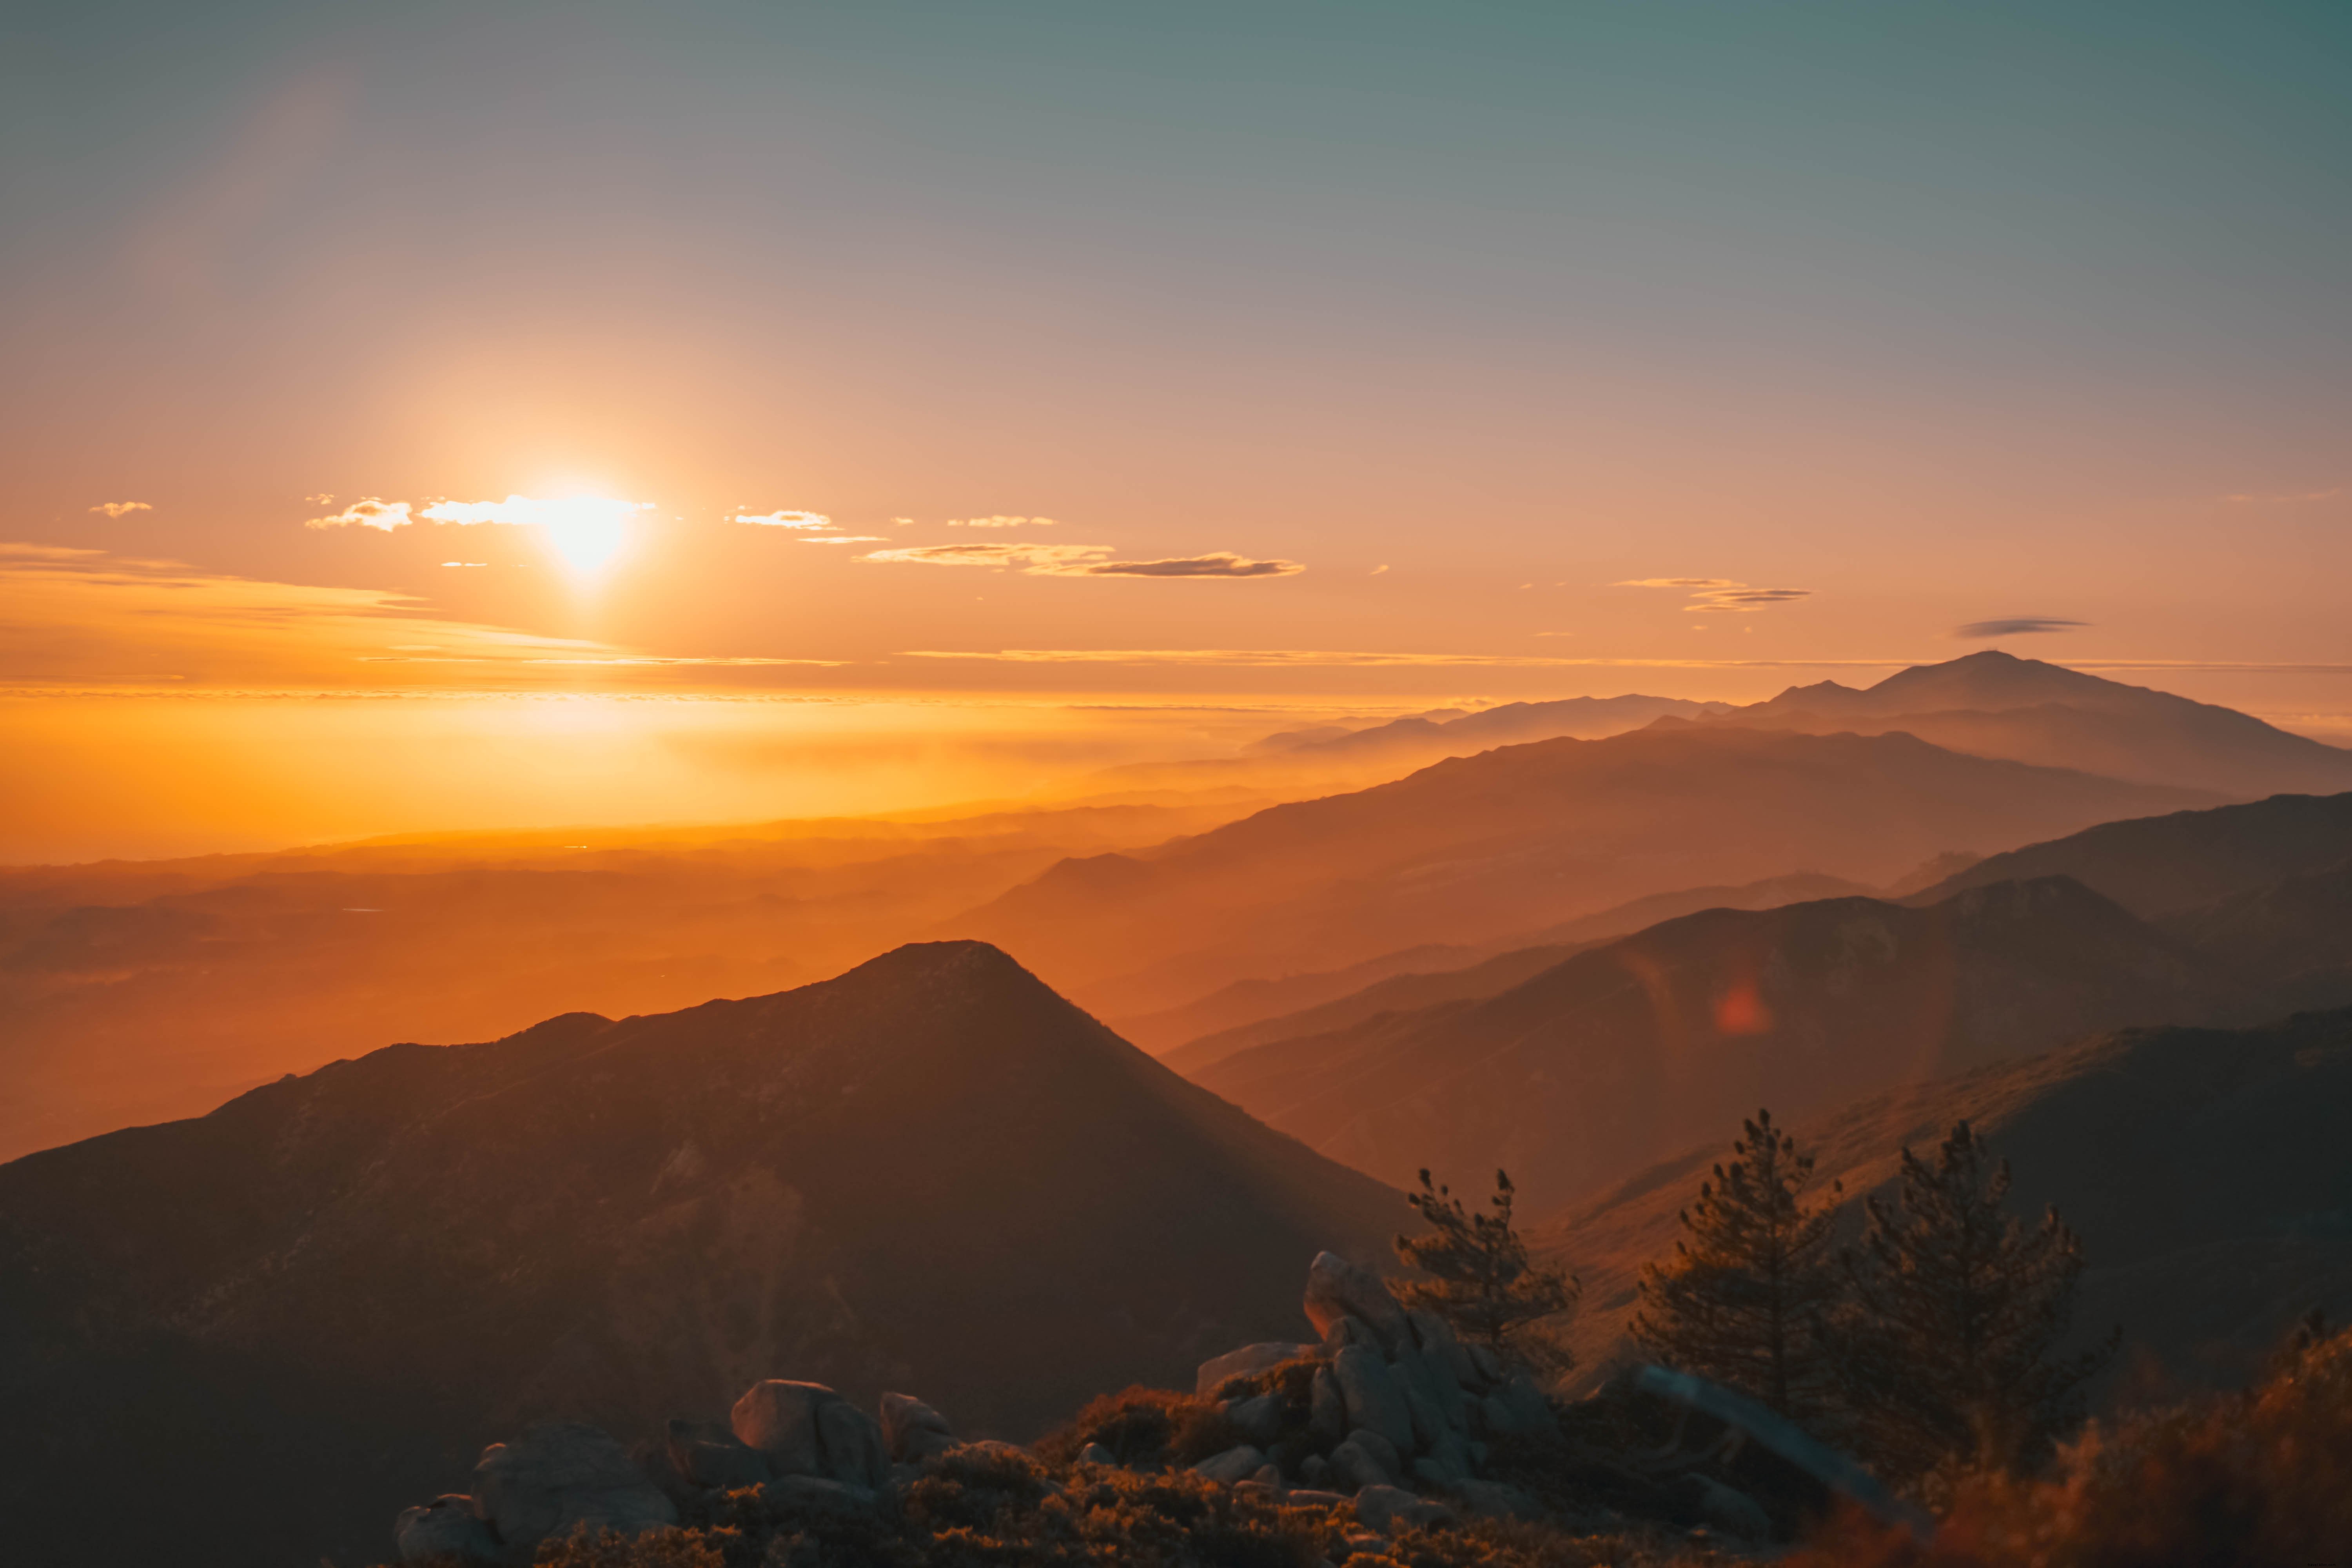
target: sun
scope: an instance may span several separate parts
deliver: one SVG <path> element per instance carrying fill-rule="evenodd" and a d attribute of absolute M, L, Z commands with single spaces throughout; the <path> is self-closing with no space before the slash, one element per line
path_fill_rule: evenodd
<path fill-rule="evenodd" d="M 573 578 L 587 582 L 603 576 L 629 542 L 629 519 L 642 508 L 640 503 L 592 494 L 583 494 L 536 501 L 530 521 L 539 528 L 544 543 Z"/>

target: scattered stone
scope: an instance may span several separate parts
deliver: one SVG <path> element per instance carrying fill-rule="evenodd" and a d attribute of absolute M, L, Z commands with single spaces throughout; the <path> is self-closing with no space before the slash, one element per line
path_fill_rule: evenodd
<path fill-rule="evenodd" d="M 1266 1342 L 1247 1345 L 1201 1363 L 1196 1373 L 1196 1395 L 1208 1396 L 1229 1378 L 1252 1374 L 1314 1351 L 1318 1347 L 1285 1342 Z"/>
<path fill-rule="evenodd" d="M 1468 1511 L 1481 1517 L 1534 1520 L 1542 1517 L 1542 1510 L 1528 1495 L 1518 1489 L 1501 1482 L 1473 1479 L 1457 1482 L 1453 1489 Z"/>
<path fill-rule="evenodd" d="M 1377 1352 L 1366 1346 L 1349 1345 L 1336 1355 L 1332 1367 L 1350 1426 L 1378 1433 L 1400 1452 L 1411 1452 L 1415 1445 L 1412 1411 L 1391 1374 Z"/>
<path fill-rule="evenodd" d="M 1334 1444 L 1342 1439 L 1349 1428 L 1345 1400 L 1330 1367 L 1317 1368 L 1311 1384 L 1307 1428 L 1310 1438 L 1319 1446 Z"/>
<path fill-rule="evenodd" d="M 484 1451 L 475 1469 L 474 1510 L 507 1547 L 528 1553 L 548 1537 L 567 1534 L 583 1525 L 633 1534 L 675 1526 L 679 1514 L 672 1501 L 641 1472 L 620 1444 L 598 1428 L 576 1423 L 553 1423 L 534 1427 L 512 1443 L 493 1445 Z"/>
<path fill-rule="evenodd" d="M 1384 1354 L 1391 1356 L 1411 1345 L 1411 1335 L 1402 1312 L 1385 1284 L 1372 1271 L 1324 1250 L 1312 1262 L 1302 1306 L 1317 1331 L 1328 1338 L 1333 1324 L 1342 1318 L 1353 1317 L 1370 1330 Z"/>
<path fill-rule="evenodd" d="M 1231 1402 L 1223 1406 L 1226 1415 L 1247 1441 L 1261 1447 L 1270 1447 L 1281 1434 L 1285 1412 L 1285 1403 L 1277 1394 L 1267 1394 Z"/>
<path fill-rule="evenodd" d="M 1442 1503 L 1425 1500 L 1398 1487 L 1375 1485 L 1358 1493 L 1355 1503 L 1358 1519 L 1366 1528 L 1389 1535 L 1402 1527 L 1425 1528 L 1454 1521 L 1454 1511 Z"/>
<path fill-rule="evenodd" d="M 879 1401 L 880 1424 L 887 1452 L 894 1462 L 914 1463 L 953 1446 L 956 1440 L 951 1426 L 940 1413 L 924 1402 L 904 1394 L 884 1393 Z"/>
<path fill-rule="evenodd" d="M 1263 1451 L 1251 1445 L 1242 1445 L 1218 1454 L 1193 1466 L 1193 1472 L 1210 1480 L 1224 1484 L 1231 1484 L 1249 1478 L 1266 1462 Z"/>
<path fill-rule="evenodd" d="M 446 1494 L 429 1504 L 406 1509 L 398 1516 L 394 1531 L 399 1560 L 404 1563 L 430 1563 L 454 1558 L 462 1563 L 497 1563 L 502 1561 L 502 1545 L 488 1525 L 474 1513 L 474 1499 L 465 1494 Z"/>
<path fill-rule="evenodd" d="M 1328 1457 L 1328 1477 L 1350 1493 L 1367 1487 L 1390 1484 L 1394 1479 L 1393 1474 L 1382 1467 L 1361 1445 L 1351 1439 L 1337 1446 Z"/>
<path fill-rule="evenodd" d="M 1701 1477 L 1700 1507 L 1708 1522 L 1723 1531 L 1740 1537 L 1749 1543 L 1760 1544 L 1772 1541 L 1775 1531 L 1771 1520 L 1764 1509 L 1746 1493 L 1725 1484 Z"/>
<path fill-rule="evenodd" d="M 723 1423 L 673 1420 L 668 1423 L 666 1452 L 670 1466 L 679 1479 L 695 1487 L 725 1490 L 762 1485 L 773 1478 L 768 1463 L 759 1451 L 741 1442 Z"/>

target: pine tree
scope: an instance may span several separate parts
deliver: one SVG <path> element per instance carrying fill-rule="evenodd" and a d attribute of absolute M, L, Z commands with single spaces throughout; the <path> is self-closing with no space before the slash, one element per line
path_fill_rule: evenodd
<path fill-rule="evenodd" d="M 2096 1349 L 2063 1360 L 2052 1355 L 2067 1329 L 2083 1262 L 2082 1244 L 2053 1208 L 2031 1229 L 2002 1207 L 2011 1184 L 2007 1161 L 1995 1162 L 1964 1121 L 1946 1139 L 1932 1167 L 1904 1150 L 1898 1207 L 1872 1197 L 1863 1243 L 1841 1255 L 1853 1292 L 1843 1347 L 1849 1397 L 1875 1463 L 1895 1477 L 1914 1476 L 1953 1463 L 2011 1470 L 2038 1465 L 2080 1415 L 2083 1386 L 2113 1352 L 2116 1336 Z"/>
<path fill-rule="evenodd" d="M 1846 1284 L 1830 1237 L 1841 1190 L 1834 1183 L 1819 1203 L 1804 1203 L 1815 1163 L 1763 1111 L 1747 1122 L 1728 1164 L 1717 1164 L 1692 1206 L 1678 1216 L 1685 1233 L 1670 1258 L 1645 1266 L 1639 1284 L 1644 1305 L 1631 1325 L 1635 1341 L 1654 1359 L 1748 1394 L 1784 1415 L 1821 1432 L 1832 1426 L 1839 1390 L 1830 1324 Z"/>
<path fill-rule="evenodd" d="M 1515 1190 L 1507 1173 L 1498 1169 L 1491 1214 L 1471 1215 L 1445 1185 L 1433 1185 L 1430 1172 L 1420 1172 L 1421 1190 L 1407 1198 L 1432 1228 L 1428 1235 L 1396 1237 L 1395 1247 L 1401 1259 L 1433 1278 L 1399 1281 L 1394 1291 L 1406 1306 L 1428 1309 L 1443 1319 L 1463 1338 L 1552 1370 L 1566 1370 L 1565 1352 L 1543 1342 L 1539 1326 L 1571 1310 L 1579 1294 L 1578 1281 L 1561 1270 L 1535 1265 L 1513 1225 Z"/>

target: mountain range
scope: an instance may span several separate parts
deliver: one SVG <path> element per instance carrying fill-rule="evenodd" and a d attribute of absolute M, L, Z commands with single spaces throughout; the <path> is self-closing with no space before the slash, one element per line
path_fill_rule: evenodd
<path fill-rule="evenodd" d="M 967 1433 L 1028 1436 L 1097 1392 L 1139 1381 L 1186 1386 L 1204 1354 L 1296 1331 L 1300 1270 L 1322 1248 L 1375 1258 L 1407 1213 L 1399 1195 L 1279 1136 L 1116 1038 L 992 947 L 958 943 L 904 947 L 824 984 L 625 1021 L 573 1013 L 488 1045 L 388 1047 L 251 1091 L 203 1118 L 116 1132 L 0 1165 L 0 1420 L 13 1554 L 47 1563 L 178 1559 L 193 1519 L 234 1533 L 241 1563 L 374 1560 L 394 1511 L 467 1465 L 481 1444 L 541 1417 L 575 1417 L 635 1436 L 676 1415 L 708 1415 L 763 1376 L 824 1381 L 869 1404 L 885 1388 L 919 1387 Z M 231 1522 L 223 1508 L 257 1485 L 273 1506 Z"/>

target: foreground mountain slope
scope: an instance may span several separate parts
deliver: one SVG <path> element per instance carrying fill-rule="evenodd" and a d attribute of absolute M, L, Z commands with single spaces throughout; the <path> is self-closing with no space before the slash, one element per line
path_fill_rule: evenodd
<path fill-rule="evenodd" d="M 1905 669 L 1865 689 L 1850 689 L 1833 681 L 1790 689 L 1771 700 L 1721 716 L 1714 721 L 1823 732 L 1901 730 L 1948 749 L 2147 782 L 2182 784 L 2248 798 L 2291 791 L 2331 792 L 2352 788 L 2352 752 L 2288 732 L 2242 712 L 1990 649 L 1944 663 Z"/>
<path fill-rule="evenodd" d="M 2178 914 L 2352 859 L 2352 792 L 2327 796 L 2282 795 L 2253 803 L 2110 822 L 2062 837 L 1990 856 L 1916 896 L 1914 901 L 1935 901 L 1964 889 L 2011 879 L 2064 875 L 2083 882 L 2146 919 Z"/>
<path fill-rule="evenodd" d="M 967 1429 L 1024 1436 L 1106 1387 L 1187 1378 L 1202 1353 L 1293 1330 L 1300 1261 L 1326 1246 L 1362 1255 L 1381 1247 L 1402 1208 L 1393 1194 L 1270 1131 L 1125 1045 L 993 949 L 970 943 L 905 947 L 835 980 L 780 994 L 616 1022 L 574 1014 L 488 1046 L 393 1047 L 257 1090 L 202 1119 L 112 1134 L 0 1166 L 0 1431 L 15 1458 L 6 1481 L 80 1529 L 121 1480 L 108 1401 L 130 1400 L 144 1427 L 299 1434 L 268 1453 L 272 1491 L 319 1500 L 308 1552 L 373 1550 L 394 1510 L 489 1440 L 537 1417 L 574 1416 L 633 1435 L 674 1414 L 714 1411 L 761 1376 L 814 1377 L 870 1400 L 885 1387 L 919 1386 Z M 201 1442 L 140 1489 L 167 1516 L 254 1484 L 257 1452 Z"/>
<path fill-rule="evenodd" d="M 2235 1031 L 2179 1027 L 2129 1031 L 1938 1082 L 1901 1088 L 1799 1122 L 1799 1144 L 1818 1158 L 1818 1184 L 1843 1182 L 1849 1231 L 1866 1195 L 1890 1191 L 1903 1146 L 1925 1155 L 1963 1118 L 2013 1165 L 2013 1211 L 2030 1220 L 2053 1201 L 2085 1242 L 2087 1263 L 2075 1324 L 2087 1338 L 2118 1323 L 2126 1331 L 2126 1367 L 2146 1353 L 2168 1378 L 2232 1386 L 2246 1380 L 2291 1321 L 2317 1304 L 2335 1319 L 2352 1289 L 2352 1009 Z M 1641 1264 L 1673 1248 L 1678 1214 L 1739 1131 L 1737 1115 L 1700 1147 L 1643 1173 L 1540 1232 L 1540 1246 L 1572 1261 L 1586 1287 L 1574 1337 L 1588 1378 L 1621 1346 Z"/>
<path fill-rule="evenodd" d="M 1111 855 L 1067 861 L 933 933 L 984 939 L 1024 952 L 1044 975 L 1102 1014 L 1152 1011 L 1249 976 L 1339 966 L 1423 942 L 1479 943 L 1676 888 L 1748 882 L 1802 868 L 1858 882 L 1880 884 L 1941 851 L 2015 844 L 2120 816 L 2208 801 L 2185 792 L 1948 752 L 1904 734 L 1811 736 L 1704 728 L 1664 719 L 1648 730 L 1600 741 L 1555 740 L 1454 759 L 1380 788 L 1275 807 L 1143 857 Z"/>
<path fill-rule="evenodd" d="M 2125 1023 L 2248 1017 L 2254 1004 L 2229 976 L 2079 883 L 2050 879 L 1970 890 L 1927 910 L 1853 897 L 1754 911 L 1716 909 L 1575 955 L 1499 995 L 1378 1016 L 1351 1027 L 1249 1049 L 1200 1069 L 1199 1081 L 1327 1154 L 1388 1180 L 1407 1181 L 1424 1165 L 1464 1184 L 1500 1163 L 1535 1205 L 1564 1202 L 1702 1138 L 1762 1102 L 1793 1117 L 1884 1085 L 1932 1079 L 2005 1055 L 2041 1050 Z"/>

